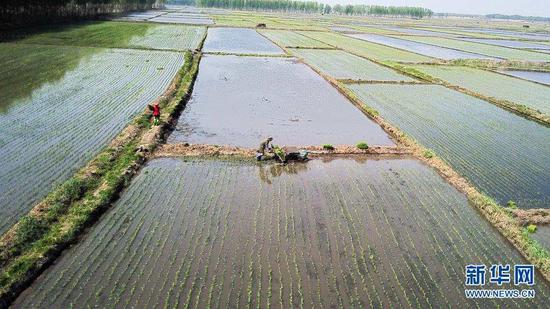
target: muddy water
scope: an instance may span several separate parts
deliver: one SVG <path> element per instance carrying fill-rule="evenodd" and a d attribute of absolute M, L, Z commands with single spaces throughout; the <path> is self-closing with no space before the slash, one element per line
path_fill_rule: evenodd
<path fill-rule="evenodd" d="M 168 139 L 168 143 L 179 143 L 184 142 L 255 147 L 267 136 L 273 136 L 277 145 L 355 144 L 363 140 L 372 145 L 393 145 L 393 143 L 381 128 L 365 116 L 331 85 L 308 67 L 291 59 L 207 55 L 202 59 L 192 98 L 181 116 L 176 129 Z"/>
<path fill-rule="evenodd" d="M 548 85 L 550 85 L 550 72 L 543 72 L 529 71 L 511 70 L 507 70 L 505 71 L 501 71 L 502 73 L 513 76 L 518 77 L 525 79 L 534 81 Z"/>
<path fill-rule="evenodd" d="M 533 235 L 532 233 L 532 238 L 536 240 L 544 247 L 548 250 L 550 250 L 550 226 L 546 225 L 547 226 L 538 226 L 536 231 Z"/>
<path fill-rule="evenodd" d="M 535 277 L 537 298 L 533 300 L 501 301 L 477 301 L 464 299 L 464 266 L 471 263 L 522 263 L 519 254 L 489 226 L 457 191 L 444 182 L 434 171 L 411 159 L 336 159 L 325 162 L 317 160 L 295 165 L 260 165 L 248 161 L 183 160 L 177 159 L 155 159 L 134 180 L 121 199 L 79 243 L 69 250 L 15 301 L 15 308 L 91 306 L 194 308 L 215 307 L 345 307 L 379 308 L 424 307 L 455 307 L 460 308 L 498 306 L 540 307 L 549 301 L 550 290 L 540 277 Z"/>
<path fill-rule="evenodd" d="M 277 46 L 259 34 L 254 29 L 234 28 L 210 28 L 202 51 L 209 52 L 239 53 L 248 54 L 284 54 L 284 52 Z"/>
<path fill-rule="evenodd" d="M 381 44 L 417 53 L 423 55 L 446 60 L 459 59 L 491 59 L 491 57 L 455 50 L 437 46 L 426 44 L 395 38 L 372 34 L 352 34 L 348 36 L 367 41 Z"/>

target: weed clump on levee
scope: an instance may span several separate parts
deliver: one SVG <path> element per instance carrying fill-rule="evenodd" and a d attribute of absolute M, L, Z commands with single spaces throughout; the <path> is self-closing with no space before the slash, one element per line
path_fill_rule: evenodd
<path fill-rule="evenodd" d="M 362 105 L 362 109 L 366 112 L 371 116 L 374 117 L 379 116 L 379 112 L 376 110 L 364 104 Z"/>
<path fill-rule="evenodd" d="M 510 200 L 509 200 L 506 205 L 508 208 L 513 209 L 517 209 L 517 205 L 514 201 Z"/>
<path fill-rule="evenodd" d="M 332 146 L 334 145 L 328 144 L 323 144 L 322 147 L 324 150 L 333 150 L 336 149 Z"/>
<path fill-rule="evenodd" d="M 536 232 L 537 228 L 537 226 L 533 224 L 531 224 L 527 226 L 527 230 L 529 233 L 533 233 Z"/>
<path fill-rule="evenodd" d="M 423 153 L 423 157 L 429 159 L 434 157 L 435 155 L 435 153 L 430 149 L 425 149 Z"/>
<path fill-rule="evenodd" d="M 363 150 L 367 150 L 369 147 L 367 143 L 365 142 L 360 142 L 356 144 L 356 147 L 359 149 Z"/>

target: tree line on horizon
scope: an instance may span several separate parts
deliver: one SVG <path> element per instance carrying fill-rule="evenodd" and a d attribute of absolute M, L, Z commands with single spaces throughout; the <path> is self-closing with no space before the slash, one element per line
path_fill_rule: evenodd
<path fill-rule="evenodd" d="M 2 0 L 0 3 L 0 25 L 15 25 L 41 23 L 59 20 L 65 20 L 79 18 L 91 18 L 102 15 L 122 13 L 137 10 L 145 10 L 160 6 L 164 4 L 166 0 L 23 0 Z"/>
<path fill-rule="evenodd" d="M 276 0 L 195 0 L 196 5 L 202 7 L 211 7 L 232 9 L 241 10 L 254 10 L 277 11 L 290 12 L 313 13 L 345 15 L 358 16 L 372 15 L 387 16 L 404 16 L 418 18 L 429 17 L 433 15 L 433 11 L 429 9 L 418 7 L 404 7 L 372 5 L 343 5 L 337 4 L 333 6 L 312 1 Z"/>

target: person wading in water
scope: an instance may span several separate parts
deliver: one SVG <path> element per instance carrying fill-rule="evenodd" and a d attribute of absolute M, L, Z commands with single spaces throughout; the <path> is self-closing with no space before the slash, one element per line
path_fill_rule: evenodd
<path fill-rule="evenodd" d="M 266 159 L 265 153 L 267 152 L 272 153 L 273 149 L 273 147 L 271 143 L 273 139 L 272 137 L 269 137 L 261 143 L 256 153 L 256 159 L 259 161 Z"/>

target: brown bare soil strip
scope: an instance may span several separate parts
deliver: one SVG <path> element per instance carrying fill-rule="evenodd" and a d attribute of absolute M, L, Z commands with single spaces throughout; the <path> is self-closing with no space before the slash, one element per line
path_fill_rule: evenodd
<path fill-rule="evenodd" d="M 550 224 L 550 209 L 516 209 L 512 211 L 514 217 L 524 226 L 530 224 L 541 225 L 545 225 Z"/>
<path fill-rule="evenodd" d="M 254 157 L 257 149 L 251 148 L 244 148 L 232 146 L 227 146 L 200 144 L 163 144 L 157 148 L 153 155 L 155 157 L 196 156 L 227 156 Z M 335 145 L 333 150 L 329 150 L 325 149 L 321 146 L 298 146 L 300 147 L 289 146 L 284 148 L 288 150 L 306 150 L 310 152 L 310 157 L 332 155 L 374 155 L 385 155 L 389 154 L 396 155 L 409 155 L 412 153 L 409 149 L 401 147 L 379 146 L 369 146 L 367 150 L 362 150 L 352 145 Z"/>

